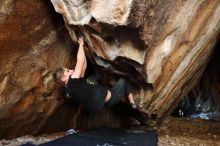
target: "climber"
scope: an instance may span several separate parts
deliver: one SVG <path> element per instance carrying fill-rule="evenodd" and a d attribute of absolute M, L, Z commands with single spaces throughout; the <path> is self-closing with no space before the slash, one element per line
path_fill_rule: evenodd
<path fill-rule="evenodd" d="M 131 86 L 129 82 L 125 79 L 124 78 L 120 78 L 111 89 L 109 89 L 99 84 L 100 75 L 97 74 L 89 77 L 88 78 L 84 78 L 86 67 L 87 69 L 87 62 L 84 50 L 84 41 L 82 37 L 80 37 L 78 41 L 79 45 L 78 51 L 77 54 L 77 60 L 76 65 L 74 70 L 68 68 L 62 67 L 58 69 L 57 70 L 54 75 L 56 81 L 65 85 L 66 89 L 67 98 L 72 97 L 77 100 L 81 103 L 88 109 L 91 111 L 100 111 L 103 107 L 105 105 L 109 107 L 111 107 L 115 105 L 119 102 L 120 98 L 124 96 L 127 96 L 132 108 L 137 108 L 137 106 L 134 101 L 133 96 L 131 92 Z"/>

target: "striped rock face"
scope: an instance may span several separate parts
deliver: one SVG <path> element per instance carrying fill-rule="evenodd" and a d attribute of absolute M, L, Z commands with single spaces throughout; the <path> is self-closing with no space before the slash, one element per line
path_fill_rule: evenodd
<path fill-rule="evenodd" d="M 170 114 L 177 105 L 181 98 L 188 93 L 199 80 L 208 62 L 218 35 L 220 27 L 220 3 L 218 0 L 208 1 L 207 0 L 195 1 L 188 0 L 184 1 L 178 0 L 174 2 L 170 0 L 160 1 L 149 1 L 113 0 L 109 1 L 105 0 L 77 1 L 71 0 L 67 1 L 61 0 L 51 0 L 57 12 L 62 14 L 66 23 L 66 27 L 71 35 L 72 40 L 76 42 L 76 35 L 80 32 L 86 39 L 88 46 L 88 51 L 94 53 L 98 56 L 111 62 L 113 66 L 112 72 L 119 72 L 126 76 L 135 83 L 143 85 L 137 90 L 136 99 L 140 101 L 139 104 L 144 112 L 150 115 L 154 114 L 160 117 Z M 153 84 L 153 90 L 145 90 L 144 86 L 148 83 Z M 124 66 L 123 61 L 133 67 L 125 69 L 121 66 Z M 70 8 L 70 3 L 75 6 Z M 105 63 L 105 68 L 110 68 Z M 97 62 L 99 65 L 104 63 Z M 79 25 L 85 25 L 80 28 Z M 118 59 L 119 57 L 124 59 Z"/>
<path fill-rule="evenodd" d="M 128 79 L 132 84 L 134 88 L 135 101 L 137 101 L 142 111 L 150 117 L 153 115 L 159 118 L 170 114 L 174 109 L 183 96 L 187 94 L 198 82 L 209 60 L 215 43 L 219 34 L 220 24 L 220 0 L 202 0 L 198 1 L 186 0 L 165 0 L 161 1 L 157 0 L 55 0 L 48 1 L 42 0 L 25 0 L 21 1 L 9 0 L 0 0 L 0 36 L 0 137 L 5 137 L 9 138 L 19 136 L 26 134 L 35 134 L 41 132 L 52 132 L 66 129 L 70 127 L 91 128 L 108 125 L 117 127 L 130 122 L 116 112 L 106 109 L 102 112 L 96 115 L 85 112 L 79 108 L 65 102 L 63 96 L 63 88 L 54 83 L 53 74 L 57 67 L 64 65 L 72 68 L 76 60 L 75 56 L 77 52 L 77 39 L 79 35 L 83 35 L 85 40 L 85 49 L 89 64 L 93 67 L 97 65 L 102 66 L 102 72 L 107 83 L 112 83 L 115 77 L 122 76 Z"/>

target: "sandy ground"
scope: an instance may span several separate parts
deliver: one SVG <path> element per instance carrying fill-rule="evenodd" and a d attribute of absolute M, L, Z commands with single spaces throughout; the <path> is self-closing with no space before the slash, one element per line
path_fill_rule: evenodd
<path fill-rule="evenodd" d="M 195 120 L 184 118 L 179 118 L 169 117 L 164 120 L 164 121 L 160 123 L 154 122 L 149 122 L 149 127 L 140 127 L 138 128 L 151 130 L 153 129 L 157 130 L 158 136 L 158 146 L 220 146 L 220 122 L 202 120 L 200 119 L 195 119 Z M 65 134 L 63 133 L 57 133 L 55 134 L 38 136 L 40 137 L 25 136 L 11 140 L 0 140 L 0 145 L 3 146 L 16 146 L 25 143 L 30 142 L 34 144 L 39 144 L 53 140 L 63 136 Z"/>

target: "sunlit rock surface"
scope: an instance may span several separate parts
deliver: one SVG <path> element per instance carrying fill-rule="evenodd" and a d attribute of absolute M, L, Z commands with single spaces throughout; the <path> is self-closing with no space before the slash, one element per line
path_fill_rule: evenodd
<path fill-rule="evenodd" d="M 68 24 L 80 25 L 87 24 L 89 23 L 92 17 L 96 19 L 97 21 L 111 24 L 120 25 L 126 25 L 127 21 L 128 16 L 129 18 L 130 11 L 132 7 L 132 1 L 134 0 L 71 0 L 67 1 L 63 0 L 51 0 L 51 1 L 55 7 L 56 11 L 60 13 L 64 16 L 64 18 Z"/>
<path fill-rule="evenodd" d="M 41 132 L 51 132 L 64 130 L 70 127 L 76 127 L 80 129 L 99 127 L 105 125 L 117 127 L 132 122 L 125 116 L 126 112 L 119 114 L 122 110 L 120 108 L 115 110 L 103 109 L 101 113 L 92 114 L 68 102 L 64 102 L 64 96 L 62 88 L 55 84 L 52 75 L 57 67 L 64 65 L 71 67 L 70 64 L 74 65 L 77 46 L 77 39 L 79 35 L 83 35 L 85 39 L 85 48 L 89 63 L 92 65 L 92 69 L 96 64 L 102 66 L 101 70 L 109 84 L 116 77 L 122 76 L 127 78 L 133 85 L 135 98 L 141 108 L 148 116 L 155 115 L 160 118 L 169 114 L 177 105 L 183 95 L 187 94 L 199 80 L 209 60 L 219 32 L 220 22 L 220 2 L 217 0 L 207 1 L 208 0 L 194 1 L 188 0 L 184 1 L 178 0 L 174 2 L 170 0 L 160 1 L 156 0 L 144 1 L 125 0 L 121 1 L 117 0 L 93 0 L 89 1 L 77 0 L 53 0 L 49 1 L 39 0 L 20 1 L 10 0 L 0 0 L 0 36 L 0 137 L 10 138 L 27 134 L 35 134 Z M 56 14 L 56 11 L 62 15 Z M 65 23 L 65 28 L 63 22 L 63 18 Z"/>

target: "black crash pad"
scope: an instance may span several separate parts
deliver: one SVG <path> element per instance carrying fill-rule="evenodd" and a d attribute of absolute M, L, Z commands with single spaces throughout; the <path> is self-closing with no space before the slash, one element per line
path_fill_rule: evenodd
<path fill-rule="evenodd" d="M 37 146 L 33 144 L 28 142 L 28 143 L 21 145 L 24 146 Z"/>
<path fill-rule="evenodd" d="M 123 129 L 109 128 L 100 128 L 98 129 L 92 130 L 87 132 L 72 134 L 56 140 L 39 145 L 40 146 L 156 146 L 157 144 L 157 135 L 156 131 L 150 131 L 130 130 Z"/>

